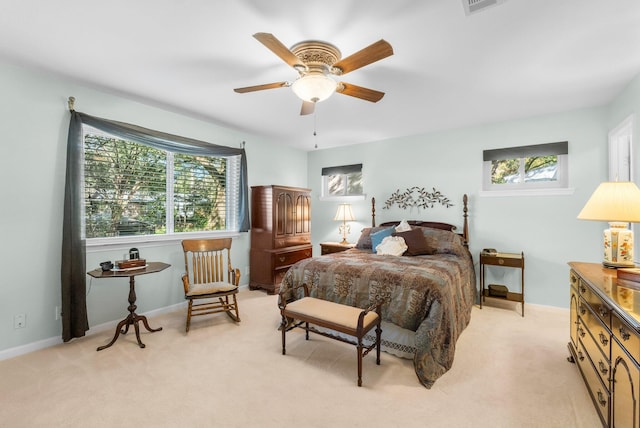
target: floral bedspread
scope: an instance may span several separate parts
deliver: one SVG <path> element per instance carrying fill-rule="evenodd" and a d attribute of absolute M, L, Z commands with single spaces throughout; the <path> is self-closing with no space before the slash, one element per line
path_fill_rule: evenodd
<path fill-rule="evenodd" d="M 428 388 L 453 365 L 456 341 L 470 320 L 471 309 L 475 301 L 476 283 L 472 258 L 467 249 L 462 246 L 448 244 L 445 253 L 410 257 L 402 256 L 379 255 L 367 250 L 353 249 L 343 252 L 302 260 L 289 269 L 282 282 L 280 292 L 283 298 L 295 300 L 303 295 L 303 289 L 292 291 L 293 287 L 307 283 L 311 296 L 356 307 L 365 308 L 372 302 L 382 298 L 385 303 L 382 308 L 383 320 L 415 332 L 416 348 L 414 363 L 416 373 L 421 383 Z"/>

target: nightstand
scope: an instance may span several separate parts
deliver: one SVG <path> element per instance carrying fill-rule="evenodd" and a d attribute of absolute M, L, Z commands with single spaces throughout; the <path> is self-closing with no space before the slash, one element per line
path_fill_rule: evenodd
<path fill-rule="evenodd" d="M 357 245 L 354 243 L 343 244 L 338 242 L 324 242 L 320 243 L 321 251 L 321 255 L 323 255 L 335 253 L 345 251 L 349 249 L 353 248 Z"/>
<path fill-rule="evenodd" d="M 521 303 L 522 312 L 522 316 L 524 316 L 524 255 L 523 253 L 489 253 L 481 252 L 480 257 L 480 285 L 481 289 L 480 300 L 480 309 L 484 299 L 489 298 L 499 299 Z M 504 295 L 496 295 L 491 293 L 489 289 L 485 285 L 485 266 L 498 266 L 506 268 L 519 268 L 521 271 L 521 292 L 519 293 L 508 290 Z"/>

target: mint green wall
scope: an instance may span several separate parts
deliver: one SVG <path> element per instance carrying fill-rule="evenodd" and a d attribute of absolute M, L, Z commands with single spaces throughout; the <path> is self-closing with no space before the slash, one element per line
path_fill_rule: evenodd
<path fill-rule="evenodd" d="M 60 305 L 60 258 L 67 129 L 69 118 L 66 101 L 69 96 L 76 96 L 76 110 L 97 116 L 124 121 L 159 130 L 237 148 L 242 141 L 246 141 L 250 185 L 275 184 L 306 186 L 306 153 L 274 144 L 261 137 L 233 131 L 214 124 L 139 103 L 119 96 L 90 89 L 69 81 L 0 62 L 0 144 L 3 154 L 0 158 L 0 181 L 2 185 L 0 220 L 2 278 L 0 282 L 0 357 L 3 350 L 61 337 L 60 321 L 54 321 L 54 308 Z M 169 306 L 184 301 L 180 279 L 183 270 L 180 243 L 138 245 L 144 258 L 168 262 L 173 266 L 164 272 L 136 278 L 139 313 Z M 126 280 L 89 281 L 88 306 L 90 326 L 121 319 L 126 313 L 128 286 Z M 234 264 L 242 270 L 242 284 L 248 284 L 246 268 L 249 264 L 249 236 L 245 233 L 234 240 L 232 256 Z M 100 261 L 119 259 L 127 247 L 87 253 L 87 268 L 97 267 Z M 13 329 L 14 314 L 27 314 L 25 329 Z"/>
<path fill-rule="evenodd" d="M 489 246 L 505 252 L 525 252 L 525 297 L 527 302 L 568 308 L 568 260 L 600 261 L 602 223 L 579 221 L 575 217 L 599 182 L 606 179 L 607 132 L 605 107 L 570 112 L 384 141 L 377 143 L 310 152 L 308 158 L 309 184 L 317 195 L 320 191 L 320 172 L 322 167 L 363 162 L 363 173 L 367 200 L 353 204 L 354 214 L 359 221 L 352 226 L 351 242 L 357 241 L 358 231 L 370 222 L 370 196 L 377 198 L 377 222 L 396 219 L 442 219 L 462 226 L 462 194 L 469 194 L 470 248 L 477 262 L 479 249 Z M 486 149 L 561 141 L 569 140 L 570 160 L 570 185 L 576 192 L 569 196 L 479 197 L 482 177 L 482 151 Z M 437 188 L 457 205 L 450 208 L 439 207 L 423 210 L 382 210 L 385 201 L 395 190 L 413 187 Z M 337 226 L 332 220 L 338 202 L 313 201 L 313 243 L 337 239 Z M 494 274 L 507 277 L 506 281 L 518 280 L 519 271 Z"/>

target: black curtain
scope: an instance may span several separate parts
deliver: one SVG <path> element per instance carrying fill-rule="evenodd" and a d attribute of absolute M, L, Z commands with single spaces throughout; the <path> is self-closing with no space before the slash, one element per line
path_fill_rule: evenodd
<path fill-rule="evenodd" d="M 247 164 L 245 150 L 211 144 L 206 142 L 169 134 L 125 123 L 95 117 L 71 110 L 71 114 L 68 137 L 63 229 L 61 275 L 62 301 L 62 337 L 65 342 L 77 337 L 82 337 L 89 328 L 86 306 L 86 280 L 85 239 L 83 227 L 83 190 L 81 186 L 81 178 L 83 170 L 82 157 L 84 139 L 83 125 L 87 125 L 126 140 L 133 141 L 160 149 L 184 154 L 214 156 L 240 156 L 241 161 L 239 206 L 237 215 L 240 221 L 240 232 L 246 232 L 250 229 L 248 202 Z"/>
<path fill-rule="evenodd" d="M 68 138 L 63 227 L 61 277 L 62 293 L 62 339 L 66 342 L 76 337 L 82 337 L 89 328 L 86 307 L 86 274 L 85 245 L 84 232 L 82 226 L 82 190 L 80 185 L 83 168 L 82 161 L 82 152 L 83 140 L 82 123 L 79 115 L 72 111 L 70 122 Z"/>

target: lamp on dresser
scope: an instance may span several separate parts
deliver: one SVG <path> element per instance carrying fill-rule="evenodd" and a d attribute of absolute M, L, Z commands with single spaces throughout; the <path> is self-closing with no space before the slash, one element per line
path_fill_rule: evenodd
<path fill-rule="evenodd" d="M 333 221 L 342 221 L 342 225 L 340 225 L 338 232 L 342 234 L 343 238 L 340 244 L 348 244 L 347 236 L 350 232 L 350 227 L 347 223 L 347 221 L 355 221 L 350 204 L 340 204 Z"/>
<path fill-rule="evenodd" d="M 603 265 L 610 268 L 627 267 L 633 267 L 633 231 L 627 228 L 628 223 L 640 222 L 640 189 L 632 182 L 604 182 L 599 185 L 578 215 L 577 219 L 609 222 L 609 228 L 604 231 L 604 238 Z"/>

